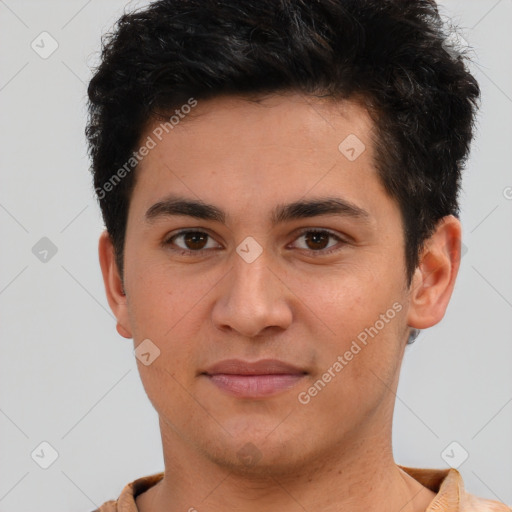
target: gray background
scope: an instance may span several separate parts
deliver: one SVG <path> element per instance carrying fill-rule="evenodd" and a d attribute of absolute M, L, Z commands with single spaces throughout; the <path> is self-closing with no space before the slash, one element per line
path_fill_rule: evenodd
<path fill-rule="evenodd" d="M 0 455 L 0 512 L 73 510 L 86 512 L 117 495 L 128 481 L 163 469 L 157 417 L 142 390 L 130 341 L 119 337 L 105 298 L 97 257 L 97 239 L 103 227 L 90 180 L 84 135 L 86 86 L 92 65 L 97 63 L 101 34 L 108 30 L 126 6 L 142 6 L 144 1 L 126 3 L 120 0 L 58 1 L 0 0 L 0 130 L 1 150 L 0 227 L 3 239 L 0 254 Z M 406 466 L 448 468 L 442 455 L 453 440 L 459 443 L 446 450 L 458 461 L 467 450 L 469 457 L 459 468 L 471 493 L 512 504 L 512 383 L 510 365 L 512 358 L 512 219 L 511 130 L 512 110 L 512 0 L 442 1 L 442 12 L 462 28 L 462 35 L 474 49 L 474 72 L 484 92 L 477 136 L 466 171 L 462 199 L 462 219 L 467 252 L 463 258 L 458 281 L 447 315 L 440 325 L 426 331 L 406 351 L 397 398 L 393 439 L 395 460 Z M 58 49 L 45 60 L 30 47 L 44 30 L 58 42 Z M 40 463 L 49 462 L 50 451 L 39 445 L 46 440 L 60 455 L 48 469 L 42 469 L 30 455 Z M 58 251 L 45 256 L 43 236 L 49 238 Z"/>

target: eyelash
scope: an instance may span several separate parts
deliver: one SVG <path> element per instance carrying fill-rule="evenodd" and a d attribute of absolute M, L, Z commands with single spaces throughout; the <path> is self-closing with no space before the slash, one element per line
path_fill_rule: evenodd
<path fill-rule="evenodd" d="M 171 247 L 173 241 L 180 236 L 188 234 L 202 234 L 206 235 L 210 238 L 214 238 L 205 231 L 186 229 L 174 234 L 163 242 L 163 245 L 170 247 L 172 251 L 179 253 L 181 255 L 199 255 L 212 249 L 188 250 L 180 248 L 176 249 Z M 336 239 L 339 243 L 346 244 L 347 242 L 337 235 L 326 229 L 319 229 L 309 228 L 300 232 L 295 239 L 296 240 L 306 234 L 315 233 L 325 234 L 332 238 Z M 316 250 L 300 249 L 300 250 L 308 252 L 316 256 L 325 256 L 338 251 L 342 248 L 334 246 L 332 248 Z"/>

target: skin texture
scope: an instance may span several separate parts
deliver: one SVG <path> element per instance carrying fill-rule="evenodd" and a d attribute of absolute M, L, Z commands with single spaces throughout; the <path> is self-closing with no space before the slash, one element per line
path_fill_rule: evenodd
<path fill-rule="evenodd" d="M 397 203 L 384 191 L 373 163 L 372 123 L 364 108 L 354 101 L 336 102 L 290 93 L 270 96 L 258 103 L 237 97 L 222 97 L 198 103 L 192 115 L 166 134 L 140 163 L 128 216 L 125 251 L 124 293 L 107 232 L 100 237 L 99 254 L 108 300 L 118 322 L 118 332 L 138 345 L 148 338 L 161 352 L 149 366 L 137 362 L 147 395 L 159 414 L 165 461 L 165 479 L 136 500 L 142 512 L 172 512 L 180 510 L 235 511 L 371 510 L 405 512 L 425 510 L 435 495 L 397 467 L 392 456 L 391 427 L 399 372 L 410 328 L 425 329 L 441 321 L 451 295 L 460 260 L 460 223 L 454 216 L 444 217 L 424 248 L 410 288 L 406 283 L 403 227 Z M 297 366 L 307 373 L 295 386 L 269 397 L 256 399 L 238 398 L 218 389 L 201 371 L 229 357 L 252 361 L 273 357 Z M 271 225 L 270 213 L 279 204 L 336 196 L 368 212 L 365 217 L 323 215 Z M 148 209 L 171 194 L 212 204 L 226 212 L 226 223 L 181 215 L 144 219 Z M 365 329 L 373 326 L 395 303 L 401 308 L 331 380 L 305 405 L 297 397 L 319 380 Z M 364 142 L 366 149 L 352 162 L 337 147 L 351 133 Z M 264 251 L 250 264 L 235 250 L 250 235 Z M 208 233 L 202 245 L 186 244 L 185 237 L 169 238 L 185 227 Z M 307 227 L 331 231 L 316 244 L 302 231 Z M 179 254 L 200 247 L 206 247 L 202 253 Z M 157 123 L 148 127 L 141 140 L 151 134 Z M 252 460 L 240 456 L 249 450 Z"/>

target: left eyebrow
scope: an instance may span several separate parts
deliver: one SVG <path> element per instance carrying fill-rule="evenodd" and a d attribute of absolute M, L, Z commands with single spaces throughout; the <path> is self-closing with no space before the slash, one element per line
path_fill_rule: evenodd
<path fill-rule="evenodd" d="M 323 215 L 336 215 L 344 217 L 350 217 L 368 222 L 371 215 L 365 210 L 344 199 L 333 197 L 305 200 L 300 200 L 290 203 L 276 206 L 271 215 L 271 221 L 272 227 L 292 220 L 310 218 Z M 204 220 L 216 221 L 225 224 L 227 215 L 224 211 L 214 205 L 208 204 L 203 201 L 174 196 L 168 197 L 152 205 L 145 214 L 146 221 L 151 222 L 161 217 L 186 216 Z"/>
<path fill-rule="evenodd" d="M 344 199 L 330 197 L 302 201 L 298 201 L 283 205 L 278 205 L 272 214 L 272 226 L 292 220 L 308 218 L 324 215 L 336 215 L 344 217 L 350 217 L 358 219 L 368 222 L 370 218 L 370 214 L 365 210 Z"/>

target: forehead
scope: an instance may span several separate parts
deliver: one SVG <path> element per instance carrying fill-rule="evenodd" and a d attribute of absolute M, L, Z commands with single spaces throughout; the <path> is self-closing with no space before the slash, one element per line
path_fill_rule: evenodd
<path fill-rule="evenodd" d="M 237 146 L 259 142 L 269 144 L 297 145 L 305 149 L 315 150 L 318 146 L 310 144 L 312 140 L 325 136 L 343 139 L 343 133 L 347 130 L 363 139 L 373 128 L 373 123 L 361 99 L 338 100 L 328 97 L 309 96 L 298 92 L 282 92 L 254 98 L 237 95 L 233 96 L 225 95 L 206 100 L 193 100 L 194 106 L 190 107 L 191 99 L 166 114 L 162 114 L 162 119 L 148 121 L 140 140 L 151 134 L 158 142 L 172 134 L 177 138 L 197 137 L 207 134 L 208 138 L 202 140 L 195 150 L 201 152 L 210 149 L 212 144 L 217 147 L 224 141 L 230 145 L 236 142 Z M 324 151 L 326 147 L 318 147 L 318 151 Z"/>
<path fill-rule="evenodd" d="M 133 201 L 142 200 L 146 209 L 167 195 L 177 195 L 199 199 L 215 205 L 215 198 L 220 198 L 225 206 L 252 207 L 296 201 L 303 196 L 340 196 L 354 204 L 371 202 L 376 193 L 383 193 L 373 160 L 373 122 L 361 103 L 354 101 L 337 101 L 294 93 L 267 96 L 259 101 L 251 101 L 246 98 L 226 96 L 198 102 L 192 109 L 184 109 L 176 114 L 170 124 L 158 121 L 148 124 L 140 140 L 153 139 L 154 146 L 146 157 L 139 163 Z"/>

